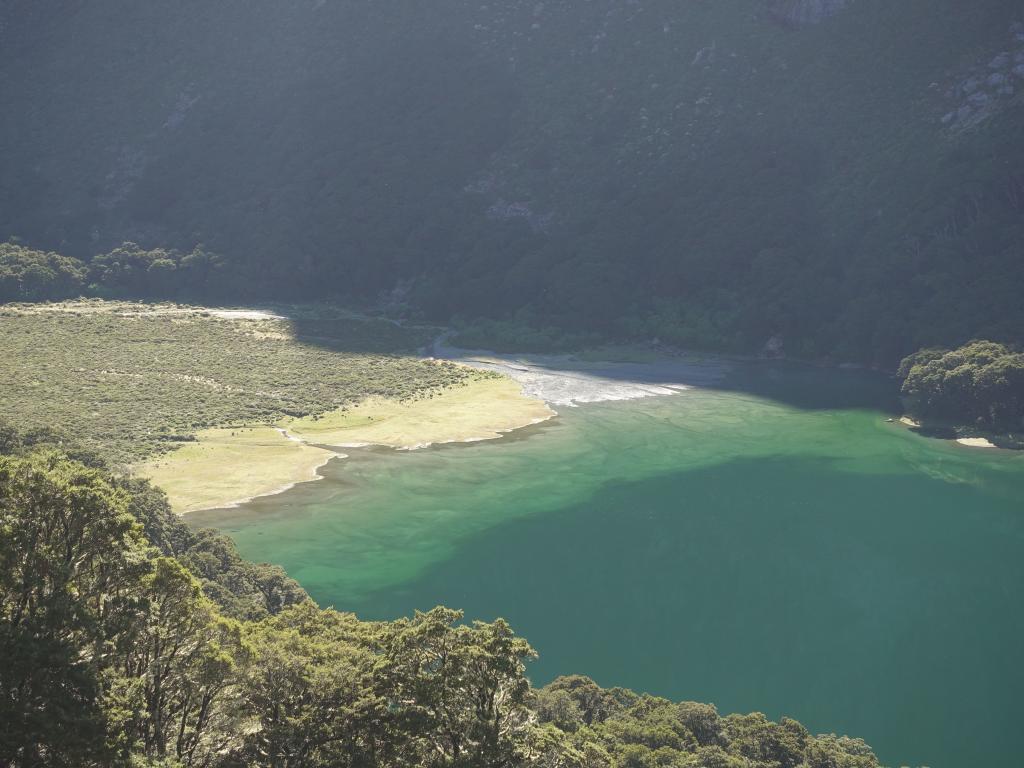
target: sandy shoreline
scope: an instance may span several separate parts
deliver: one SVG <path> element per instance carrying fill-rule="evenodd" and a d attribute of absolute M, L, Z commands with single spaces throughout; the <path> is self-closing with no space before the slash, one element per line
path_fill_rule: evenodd
<path fill-rule="evenodd" d="M 291 440 L 274 426 L 252 425 L 209 429 L 199 432 L 194 441 L 186 443 L 173 452 L 155 457 L 136 466 L 135 474 L 149 479 L 165 491 L 174 510 L 181 514 L 208 509 L 241 505 L 252 499 L 281 492 L 299 483 L 320 479 L 318 470 L 332 459 L 343 455 L 336 451 Z"/>
<path fill-rule="evenodd" d="M 541 355 L 513 358 L 446 347 L 444 335 L 433 344 L 433 357 L 500 374 L 500 378 L 482 377 L 465 386 L 445 390 L 403 403 L 373 397 L 355 406 L 316 416 L 291 419 L 275 425 L 209 430 L 197 435 L 197 441 L 137 467 L 137 472 L 165 489 L 175 510 L 181 514 L 242 506 L 254 499 L 282 493 L 301 483 L 322 479 L 318 470 L 334 458 L 345 458 L 339 450 L 378 446 L 405 452 L 454 443 L 472 443 L 495 439 L 556 417 L 558 407 L 680 394 L 694 387 L 711 385 L 723 378 L 732 366 L 720 359 L 692 360 L 680 357 L 642 363 L 584 362 L 569 356 Z M 232 319 L 255 319 L 259 311 L 219 310 Z"/>
<path fill-rule="evenodd" d="M 984 448 L 997 449 L 998 447 L 988 439 L 979 437 L 970 437 L 968 438 L 960 438 L 956 440 L 957 443 L 964 446 L 976 448 Z"/>
<path fill-rule="evenodd" d="M 205 507 L 201 509 L 194 509 L 187 512 L 182 512 L 183 515 L 193 512 L 207 511 L 211 509 L 232 509 L 242 506 L 260 498 L 277 495 L 290 490 L 298 485 L 325 479 L 318 471 L 335 459 L 343 459 L 348 457 L 344 454 L 337 453 L 329 455 L 319 464 L 313 467 L 310 477 L 286 483 L 282 485 L 257 492 L 253 495 L 210 507 Z"/>
<path fill-rule="evenodd" d="M 963 437 L 955 438 L 950 434 L 938 435 L 943 439 L 949 440 L 958 445 L 970 448 L 1004 450 L 987 438 L 983 437 Z M 912 431 L 917 432 L 924 429 L 924 424 L 907 415 L 899 417 L 899 423 L 907 427 Z"/>
<path fill-rule="evenodd" d="M 468 350 L 447 346 L 447 333 L 436 339 L 432 349 L 434 357 L 505 375 L 520 383 L 525 395 L 543 400 L 553 407 L 575 407 L 581 404 L 628 400 L 677 394 L 692 388 L 712 385 L 722 380 L 733 367 L 722 358 L 692 359 L 684 357 L 665 357 L 655 362 L 596 362 L 582 361 L 570 355 L 548 355 L 506 356 L 484 350 Z"/>
<path fill-rule="evenodd" d="M 507 378 L 479 377 L 466 385 L 435 392 L 424 398 L 403 402 L 372 397 L 355 406 L 321 415 L 293 420 L 284 426 L 288 435 L 307 443 L 341 448 L 374 445 L 401 450 L 413 450 L 435 445 L 496 439 L 512 431 L 553 418 L 557 413 L 542 400 L 526 395 L 519 384 Z"/>
<path fill-rule="evenodd" d="M 456 387 L 405 403 L 374 397 L 358 405 L 314 417 L 288 420 L 276 425 L 246 425 L 205 430 L 173 452 L 136 465 L 135 474 L 147 478 L 166 491 L 173 509 L 180 514 L 242 506 L 254 499 L 282 493 L 301 483 L 322 479 L 318 470 L 335 458 L 347 458 L 339 449 L 377 446 L 401 450 L 417 450 L 436 445 L 494 440 L 514 431 L 549 420 L 558 414 L 543 401 L 523 395 L 521 386 L 508 378 L 480 377 L 464 386 Z"/>

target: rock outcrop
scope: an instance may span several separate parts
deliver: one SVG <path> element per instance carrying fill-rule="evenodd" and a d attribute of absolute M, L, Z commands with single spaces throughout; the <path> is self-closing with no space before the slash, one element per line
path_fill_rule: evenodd
<path fill-rule="evenodd" d="M 990 55 L 968 69 L 957 73 L 954 82 L 945 89 L 941 123 L 952 131 L 962 131 L 976 126 L 998 113 L 1024 89 L 1024 24 L 1017 22 L 1010 26 L 1011 41 L 1005 49 Z"/>
<path fill-rule="evenodd" d="M 851 0 L 771 0 L 770 5 L 771 14 L 778 20 L 792 26 L 804 26 L 818 24 L 837 13 L 850 4 Z"/>

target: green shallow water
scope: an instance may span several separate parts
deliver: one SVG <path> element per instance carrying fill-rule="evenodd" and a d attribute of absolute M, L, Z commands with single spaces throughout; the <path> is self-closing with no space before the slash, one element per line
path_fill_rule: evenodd
<path fill-rule="evenodd" d="M 564 673 L 584 673 L 606 686 L 621 685 L 670 697 L 714 702 L 722 712 L 758 710 L 798 718 L 814 731 L 839 731 L 865 737 L 888 765 L 1009 767 L 1021 764 L 1016 741 L 1024 682 L 1019 656 L 1024 618 L 1024 455 L 973 450 L 911 434 L 868 405 L 889 404 L 889 384 L 861 375 L 764 367 L 746 374 L 740 391 L 691 391 L 676 396 L 565 409 L 559 419 L 498 441 L 412 452 L 360 451 L 326 468 L 326 479 L 246 506 L 191 518 L 230 531 L 245 557 L 282 564 L 322 604 L 355 611 L 365 618 L 391 618 L 441 603 L 465 609 L 469 618 L 505 617 L 541 652 L 530 673 L 537 684 Z"/>

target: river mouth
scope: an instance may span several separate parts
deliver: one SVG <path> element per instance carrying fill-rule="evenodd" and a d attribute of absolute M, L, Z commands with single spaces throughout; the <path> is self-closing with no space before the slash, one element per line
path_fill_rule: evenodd
<path fill-rule="evenodd" d="M 758 710 L 797 718 L 812 728 L 863 735 L 887 764 L 1016 766 L 1017 754 L 1011 741 L 1024 674 L 1018 671 L 1016 641 L 1024 630 L 1024 462 L 1021 455 L 981 452 L 922 437 L 887 422 L 895 399 L 891 382 L 860 374 L 772 365 L 749 368 L 711 389 L 698 387 L 667 396 L 563 408 L 558 419 L 492 442 L 408 452 L 362 449 L 324 469 L 325 480 L 222 513 L 195 513 L 190 522 L 217 525 L 233 535 L 245 557 L 282 564 L 322 604 L 384 620 L 442 603 L 466 609 L 468 618 L 506 617 L 541 653 L 530 674 L 540 684 L 558 674 L 587 673 L 603 685 L 622 685 L 673 698 L 712 701 L 724 712 Z"/>

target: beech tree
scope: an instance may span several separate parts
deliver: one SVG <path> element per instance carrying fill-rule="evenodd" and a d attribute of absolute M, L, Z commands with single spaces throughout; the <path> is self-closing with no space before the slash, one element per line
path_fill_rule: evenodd
<path fill-rule="evenodd" d="M 128 496 L 110 485 L 99 472 L 51 453 L 27 459 L 0 457 L 0 660 L 0 755 L 23 766 L 85 766 L 107 761 L 112 756 L 105 738 L 107 714 L 99 703 L 104 686 L 103 671 L 109 666 L 116 636 L 140 607 L 136 584 L 149 571 L 148 550 L 137 521 L 127 512 Z"/>

